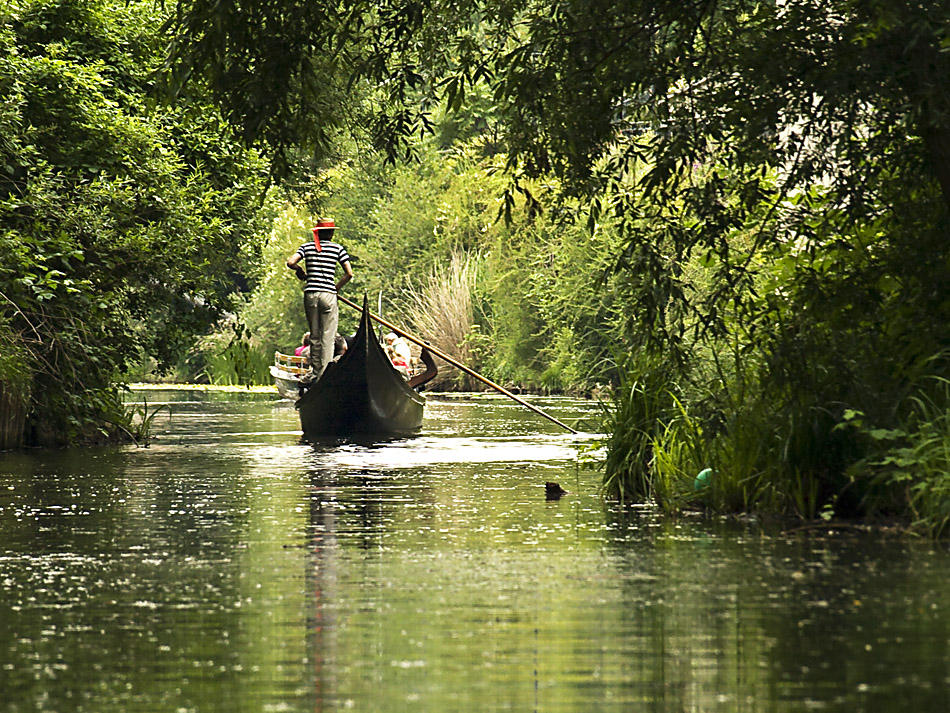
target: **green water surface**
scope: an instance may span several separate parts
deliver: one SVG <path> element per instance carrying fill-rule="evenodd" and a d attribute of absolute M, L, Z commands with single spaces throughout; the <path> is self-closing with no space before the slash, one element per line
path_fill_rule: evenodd
<path fill-rule="evenodd" d="M 597 490 L 601 473 L 579 464 L 578 447 L 592 443 L 593 435 L 572 436 L 514 403 L 493 398 L 430 399 L 422 436 L 376 444 L 301 444 L 296 412 L 270 394 L 148 393 L 149 405 L 172 404 L 156 418 L 151 446 L 0 454 L 0 712 L 19 712 L 432 711 L 651 711 L 950 711 L 950 557 L 945 546 L 887 533 L 766 526 L 753 521 L 662 518 L 648 506 L 622 508 L 602 501 Z M 534 401 L 557 417 L 591 431 L 596 405 L 563 398 Z M 570 492 L 558 500 L 546 500 L 544 482 L 555 481 Z"/>

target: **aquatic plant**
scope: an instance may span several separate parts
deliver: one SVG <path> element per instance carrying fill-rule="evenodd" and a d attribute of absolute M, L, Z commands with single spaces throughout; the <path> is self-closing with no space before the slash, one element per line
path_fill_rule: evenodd
<path fill-rule="evenodd" d="M 876 509 L 889 510 L 905 504 L 912 514 L 912 527 L 933 537 L 940 537 L 950 532 L 950 380 L 943 377 L 933 377 L 924 384 L 922 389 L 907 399 L 907 411 L 898 428 L 882 428 L 866 423 L 864 413 L 852 410 L 847 413 L 841 428 L 853 428 L 863 434 L 870 443 L 871 455 L 854 465 L 850 472 L 854 480 L 864 482 Z"/>
<path fill-rule="evenodd" d="M 620 380 L 613 403 L 604 407 L 603 429 L 608 435 L 603 488 L 606 495 L 622 501 L 647 499 L 655 497 L 658 491 L 657 473 L 654 460 L 657 440 L 673 414 L 678 402 L 674 393 L 669 370 L 669 363 L 660 357 L 644 351 L 618 357 Z"/>
<path fill-rule="evenodd" d="M 146 398 L 144 398 L 141 407 L 134 407 L 130 412 L 130 434 L 138 445 L 148 448 L 150 446 L 152 426 L 156 416 L 163 411 L 167 411 L 170 419 L 171 415 L 171 407 L 167 404 L 162 404 L 154 408 L 150 412 Z"/>
<path fill-rule="evenodd" d="M 179 369 L 183 379 L 188 381 L 198 379 L 207 383 L 226 386 L 272 384 L 273 380 L 269 372 L 269 367 L 273 359 L 273 352 L 266 352 L 253 339 L 249 330 L 242 322 L 232 321 L 220 326 L 216 331 L 200 340 L 197 346 L 189 356 L 187 366 Z"/>
<path fill-rule="evenodd" d="M 653 492 L 651 497 L 666 510 L 673 512 L 698 499 L 707 499 L 710 493 L 719 488 L 709 481 L 696 488 L 696 475 L 705 468 L 705 464 L 709 462 L 707 445 L 701 423 L 690 414 L 686 404 L 674 396 L 673 407 L 669 420 L 664 423 L 651 444 L 654 474 L 652 481 Z"/>

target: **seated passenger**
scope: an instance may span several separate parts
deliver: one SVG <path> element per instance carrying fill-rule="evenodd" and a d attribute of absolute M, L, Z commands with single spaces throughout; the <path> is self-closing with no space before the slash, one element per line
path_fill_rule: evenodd
<path fill-rule="evenodd" d="M 393 344 L 393 348 L 397 358 L 401 358 L 404 363 L 408 366 L 411 361 L 411 350 L 407 341 L 401 337 L 397 337 Z"/>
<path fill-rule="evenodd" d="M 303 344 L 295 348 L 294 352 L 294 356 L 303 358 L 303 362 L 298 364 L 294 364 L 294 366 L 305 369 L 309 368 L 310 350 L 310 332 L 305 332 L 302 338 Z"/>
<path fill-rule="evenodd" d="M 337 334 L 334 339 L 334 353 L 332 361 L 338 361 L 348 349 L 348 342 L 344 336 Z"/>
<path fill-rule="evenodd" d="M 383 339 L 383 347 L 388 357 L 392 360 L 394 352 L 393 346 L 396 336 L 394 333 L 388 333 Z"/>
<path fill-rule="evenodd" d="M 411 351 L 408 343 L 402 337 L 398 337 L 395 333 L 388 333 L 384 339 L 386 352 L 394 366 L 404 368 L 408 371 L 411 361 Z"/>

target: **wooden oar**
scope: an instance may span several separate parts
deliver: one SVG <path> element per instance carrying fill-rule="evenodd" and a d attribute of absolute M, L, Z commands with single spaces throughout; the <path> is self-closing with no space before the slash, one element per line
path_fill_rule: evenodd
<path fill-rule="evenodd" d="M 419 346 L 428 350 L 434 355 L 455 366 L 478 380 L 549 420 L 574 434 L 579 432 L 554 417 L 548 414 L 459 362 L 450 356 L 399 328 L 377 315 L 370 312 L 370 317 L 393 332 L 413 342 Z M 363 308 L 341 295 L 338 296 L 339 301 L 361 312 Z"/>

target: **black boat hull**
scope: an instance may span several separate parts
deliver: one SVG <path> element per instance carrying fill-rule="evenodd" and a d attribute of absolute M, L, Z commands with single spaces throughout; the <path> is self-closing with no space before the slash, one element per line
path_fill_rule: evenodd
<path fill-rule="evenodd" d="M 368 311 L 364 298 L 363 316 L 353 342 L 339 360 L 328 365 L 320 379 L 304 392 L 297 402 L 304 438 L 308 440 L 355 435 L 406 435 L 418 432 L 422 424 L 425 399 L 409 387 L 404 379 L 394 368 L 373 333 Z"/>

